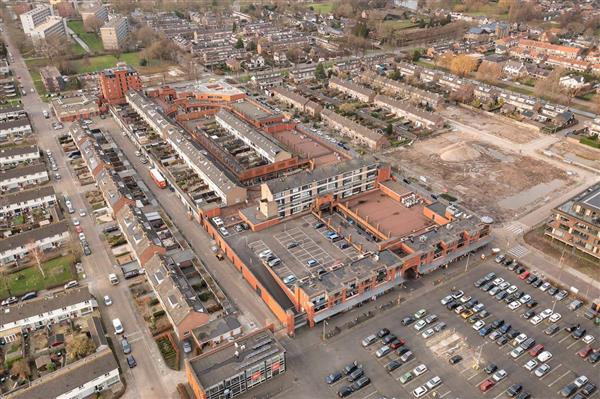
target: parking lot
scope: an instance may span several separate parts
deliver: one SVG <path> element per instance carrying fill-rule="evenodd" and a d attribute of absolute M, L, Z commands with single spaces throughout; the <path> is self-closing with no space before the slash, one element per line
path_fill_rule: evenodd
<path fill-rule="evenodd" d="M 598 384 L 598 362 L 593 364 L 576 354 L 588 344 L 571 337 L 564 327 L 578 322 L 587 330 L 586 335 L 598 335 L 600 329 L 583 316 L 584 307 L 574 312 L 567 308 L 572 298 L 557 301 L 550 295 L 520 279 L 518 275 L 493 261 L 488 261 L 466 274 L 435 287 L 426 282 L 410 299 L 390 310 L 377 314 L 373 319 L 328 340 L 325 344 L 321 343 L 320 331 L 303 331 L 290 343 L 288 355 L 300 364 L 298 372 L 311 380 L 311 394 L 323 397 L 336 397 L 340 389 L 350 384 L 345 377 L 329 386 L 324 380 L 327 375 L 339 371 L 353 360 L 363 367 L 365 376 L 370 377 L 370 384 L 351 394 L 352 398 L 365 399 L 383 396 L 400 398 L 413 397 L 415 389 L 424 385 L 436 375 L 443 380 L 440 385 L 426 391 L 422 398 L 467 398 L 486 397 L 495 399 L 508 396 L 507 389 L 515 384 L 522 384 L 522 392 L 527 392 L 534 398 L 560 397 L 560 391 L 578 377 L 585 374 L 593 384 Z M 511 338 L 502 346 L 490 339 L 490 335 L 483 337 L 473 328 L 473 323 L 441 304 L 440 300 L 450 294 L 453 289 L 462 290 L 465 303 L 471 297 L 483 304 L 489 313 L 483 320 L 487 326 L 500 318 L 514 330 L 536 339 L 535 345 L 544 344 L 543 351 L 549 351 L 553 356 L 544 362 L 551 368 L 539 378 L 534 374 L 542 363 L 526 351 L 514 359 L 510 354 L 514 349 Z M 539 303 L 531 309 L 524 305 L 513 311 L 502 301 L 474 286 L 474 282 L 491 271 Z M 385 344 L 380 340 L 365 348 L 361 344 L 362 339 L 383 329 L 387 328 L 405 343 L 401 348 L 407 347 L 415 356 L 388 373 L 385 366 L 401 357 L 395 350 L 379 358 L 375 353 Z M 561 317 L 556 323 L 561 329 L 551 336 L 544 332 L 551 323 L 548 318 L 536 325 L 521 315 L 532 309 L 537 314 L 552 307 Z M 417 321 L 405 326 L 402 319 L 420 310 L 427 309 L 426 315 L 437 314 L 437 320 L 416 331 Z M 417 376 L 413 375 L 403 383 L 401 378 L 421 364 L 427 365 L 427 371 Z M 425 339 L 422 334 L 440 322 L 444 322 L 446 327 Z M 495 382 L 485 393 L 480 390 L 480 385 L 489 378 Z M 498 369 L 489 375 L 485 369 L 492 362 Z M 463 359 L 451 365 L 449 359 L 458 355 Z M 494 381 L 493 376 L 499 370 L 505 370 L 506 375 L 496 374 L 500 381 Z M 536 359 L 536 366 L 524 367 L 531 359 Z M 598 341 L 594 340 L 590 345 L 598 350 Z M 587 397 L 597 398 L 599 394 L 595 391 Z M 336 323 L 331 319 L 329 328 Z"/>

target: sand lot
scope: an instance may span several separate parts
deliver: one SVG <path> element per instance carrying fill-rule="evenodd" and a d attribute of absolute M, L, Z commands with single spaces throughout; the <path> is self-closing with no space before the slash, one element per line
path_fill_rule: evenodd
<path fill-rule="evenodd" d="M 426 184 L 435 192 L 447 192 L 461 201 L 466 207 L 480 215 L 490 215 L 498 222 L 503 222 L 523 214 L 549 199 L 557 196 L 574 182 L 564 171 L 542 160 L 506 150 L 459 132 L 450 132 L 418 142 L 411 147 L 388 153 L 385 157 L 387 161 L 400 167 L 403 174 L 416 178 L 423 176 L 427 180 Z"/>
<path fill-rule="evenodd" d="M 568 160 L 582 164 L 600 171 L 600 151 L 587 147 L 587 146 L 565 140 L 556 143 L 547 149 Z"/>
<path fill-rule="evenodd" d="M 476 111 L 465 108 L 450 107 L 440 112 L 441 115 L 448 118 L 492 134 L 519 144 L 527 143 L 543 136 L 535 128 L 526 126 L 518 123 L 506 117 L 500 116 L 493 116 L 483 111 Z"/>

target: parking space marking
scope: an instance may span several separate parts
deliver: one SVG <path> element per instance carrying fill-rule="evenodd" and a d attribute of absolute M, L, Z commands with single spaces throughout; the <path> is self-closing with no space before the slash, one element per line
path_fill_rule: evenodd
<path fill-rule="evenodd" d="M 505 393 L 506 393 L 507 389 L 503 390 L 505 391 L 501 391 L 496 397 L 493 398 L 495 399 L 499 398 L 499 397 Z"/>
<path fill-rule="evenodd" d="M 561 343 L 569 337 L 569 335 L 566 335 L 565 337 L 558 341 L 558 343 Z"/>
<path fill-rule="evenodd" d="M 445 392 L 445 393 L 438 396 L 438 398 L 442 399 L 443 398 L 452 392 L 453 391 L 448 390 L 450 391 Z"/>
<path fill-rule="evenodd" d="M 469 381 L 474 378 L 480 374 L 480 372 L 478 372 L 472 375 L 468 378 L 467 377 L 467 381 Z"/>
<path fill-rule="evenodd" d="M 593 397 L 594 396 L 599 392 L 600 392 L 599 390 L 597 390 L 593 393 L 591 394 L 593 395 L 588 396 L 588 399 Z"/>
<path fill-rule="evenodd" d="M 569 349 L 578 343 L 580 341 L 574 341 L 574 342 L 567 346 L 566 349 Z"/>
<path fill-rule="evenodd" d="M 367 395 L 362 398 L 362 399 L 366 399 L 372 396 L 378 392 L 376 389 L 374 391 Z"/>
<path fill-rule="evenodd" d="M 551 387 L 552 386 L 557 382 L 570 373 L 570 370 L 567 370 L 565 373 L 548 385 L 548 387 Z"/>
<path fill-rule="evenodd" d="M 562 367 L 562 363 L 561 363 L 555 368 L 554 368 L 549 372 L 540 378 L 540 380 L 542 380 L 548 376 Z"/>

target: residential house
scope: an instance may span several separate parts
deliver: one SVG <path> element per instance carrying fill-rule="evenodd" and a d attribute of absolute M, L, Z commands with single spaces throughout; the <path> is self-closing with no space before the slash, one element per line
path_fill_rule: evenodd
<path fill-rule="evenodd" d="M 24 116 L 17 119 L 10 120 L 6 120 L 0 123 L 0 142 L 3 141 L 12 140 L 24 137 L 32 133 L 32 128 L 28 117 Z"/>
<path fill-rule="evenodd" d="M 23 146 L 0 148 L 0 167 L 9 166 L 14 166 L 21 163 L 28 163 L 40 159 L 40 151 L 38 145 L 30 145 L 28 146 Z"/>
<path fill-rule="evenodd" d="M 6 170 L 0 170 L 0 192 L 10 191 L 19 188 L 24 188 L 30 186 L 39 184 L 48 181 L 49 179 L 48 173 L 44 164 L 40 163 L 33 164 Z"/>
<path fill-rule="evenodd" d="M 405 118 L 418 127 L 422 127 L 428 129 L 436 129 L 444 126 L 444 119 L 438 115 L 420 109 L 405 102 L 399 101 L 384 95 L 377 95 L 374 99 L 374 104 L 390 110 L 391 112 L 400 117 Z"/>
<path fill-rule="evenodd" d="M 503 68 L 503 73 L 508 76 L 519 78 L 526 76 L 528 74 L 528 70 L 523 62 L 511 61 L 507 61 Z"/>
<path fill-rule="evenodd" d="M 5 266 L 27 257 L 32 250 L 39 250 L 43 252 L 54 250 L 61 247 L 70 241 L 69 227 L 66 221 L 63 221 L 41 226 L 37 228 L 3 238 L 0 242 L 0 266 Z"/>
<path fill-rule="evenodd" d="M 331 127 L 338 130 L 339 134 L 350 138 L 353 142 L 367 147 L 373 150 L 378 150 L 388 146 L 389 142 L 385 136 L 373 130 L 359 124 L 328 109 L 321 110 L 321 118 Z"/>
<path fill-rule="evenodd" d="M 49 185 L 46 185 L 41 187 L 5 194 L 0 197 L 0 218 L 7 217 L 29 211 L 33 209 L 44 208 L 54 205 L 57 200 L 53 186 Z"/>

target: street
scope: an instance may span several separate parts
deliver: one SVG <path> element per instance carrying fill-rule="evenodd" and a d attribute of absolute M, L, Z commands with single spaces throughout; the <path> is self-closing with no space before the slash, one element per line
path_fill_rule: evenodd
<path fill-rule="evenodd" d="M 82 258 L 86 278 L 81 282 L 89 284 L 90 291 L 98 300 L 102 311 L 103 323 L 109 336 L 114 336 L 111 319 L 119 317 L 124 326 L 126 335 L 134 338 L 130 340 L 138 365 L 135 369 L 128 369 L 122 353 L 117 353 L 127 384 L 126 398 L 170 397 L 176 388 L 171 376 L 167 372 L 156 346 L 144 324 L 138 317 L 134 309 L 131 296 L 125 283 L 114 286 L 109 283 L 107 275 L 115 271 L 109 261 L 110 257 L 98 235 L 90 232 L 97 232 L 97 227 L 89 215 L 80 219 L 81 225 L 86 233 L 93 255 Z M 48 109 L 49 105 L 43 102 L 37 94 L 34 93 L 22 98 L 25 109 L 28 113 L 34 130 L 37 134 L 39 148 L 45 151 L 51 150 L 55 157 L 62 179 L 53 183 L 58 197 L 67 194 L 76 209 L 86 209 L 85 200 L 81 188 L 75 183 L 76 179 L 66 165 L 65 157 L 57 141 L 58 134 L 64 134 L 64 129 L 57 133 L 51 127 L 52 119 L 45 119 L 42 114 L 42 110 Z M 7 35 L 3 33 L 4 40 L 14 57 L 15 62 L 11 66 L 15 75 L 20 76 L 23 85 L 28 91 L 33 85 L 30 74 L 18 50 Z M 111 307 L 105 308 L 101 300 L 104 295 L 109 295 L 114 303 Z M 119 340 L 113 339 L 117 349 Z M 157 384 L 157 380 L 164 383 Z"/>

